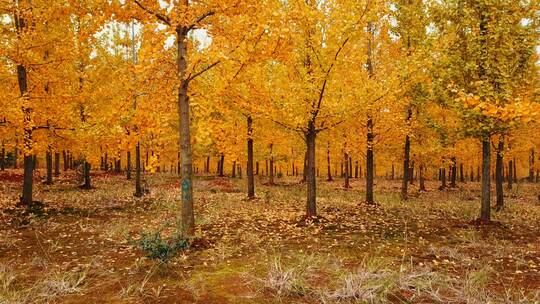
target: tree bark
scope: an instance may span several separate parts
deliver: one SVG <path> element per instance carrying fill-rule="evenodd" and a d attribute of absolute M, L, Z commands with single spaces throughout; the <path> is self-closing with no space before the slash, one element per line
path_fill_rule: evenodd
<path fill-rule="evenodd" d="M 92 189 L 90 172 L 91 170 L 91 165 L 89 162 L 85 161 L 84 162 L 83 169 L 84 183 L 82 186 L 83 189 Z"/>
<path fill-rule="evenodd" d="M 32 197 L 33 187 L 33 177 L 34 163 L 32 155 L 32 150 L 33 146 L 32 137 L 33 128 L 31 114 L 32 116 L 32 109 L 26 106 L 26 102 L 23 101 L 22 111 L 23 117 L 23 126 L 24 162 L 23 191 L 21 199 L 21 204 L 28 207 L 33 203 Z M 20 92 L 20 96 L 25 100 L 28 98 L 27 71 L 26 66 L 22 64 L 17 64 L 17 74 L 18 84 Z M 22 17 L 17 14 L 16 13 L 15 18 L 16 29 L 18 33 L 22 32 L 26 26 L 25 21 Z M 15 169 L 17 166 L 15 160 Z"/>
<path fill-rule="evenodd" d="M 236 160 L 234 160 L 232 165 L 231 172 L 231 177 L 234 178 L 236 177 Z"/>
<path fill-rule="evenodd" d="M 443 190 L 447 188 L 446 179 L 446 170 L 444 167 L 440 169 L 441 174 L 441 187 L 440 185 L 439 190 Z"/>
<path fill-rule="evenodd" d="M 515 157 L 513 160 L 513 181 L 514 183 L 518 183 L 517 174 L 517 163 Z"/>
<path fill-rule="evenodd" d="M 405 138 L 404 152 L 403 169 L 402 183 L 401 192 L 401 196 L 402 200 L 408 200 L 408 187 L 409 179 L 410 157 L 410 138 L 408 134 L 407 134 Z M 409 110 L 409 115 L 407 121 L 407 122 L 410 120 L 411 110 Z"/>
<path fill-rule="evenodd" d="M 331 170 L 330 150 L 330 142 L 328 142 L 327 145 L 327 158 L 326 156 L 327 162 L 327 181 L 333 181 Z"/>
<path fill-rule="evenodd" d="M 504 145 L 504 141 L 501 137 L 498 144 L 496 158 L 496 180 L 495 178 L 496 184 L 496 210 L 499 211 L 504 208 L 504 204 L 503 181 L 503 159 Z"/>
<path fill-rule="evenodd" d="M 132 168 L 131 157 L 131 151 L 128 150 L 127 153 L 127 163 L 126 174 L 127 180 L 131 180 L 132 176 L 131 175 Z"/>
<path fill-rule="evenodd" d="M 425 183 L 424 170 L 424 166 L 421 164 L 419 167 L 419 191 L 425 192 L 426 190 Z"/>
<path fill-rule="evenodd" d="M 456 188 L 457 186 L 457 164 L 456 157 L 452 157 L 451 160 L 452 164 L 451 165 L 451 180 L 450 187 L 452 188 Z"/>
<path fill-rule="evenodd" d="M 347 189 L 351 188 L 350 183 L 350 171 L 349 160 L 349 156 L 347 152 L 344 153 L 344 158 L 346 166 L 345 165 L 344 180 L 344 188 Z"/>
<path fill-rule="evenodd" d="M 465 183 L 465 179 L 464 168 L 463 163 L 460 163 L 459 169 L 460 173 L 460 181 L 461 183 Z"/>
<path fill-rule="evenodd" d="M 60 154 L 59 152 L 55 152 L 54 155 L 54 176 L 57 176 L 57 178 L 60 174 Z"/>
<path fill-rule="evenodd" d="M 481 205 L 480 222 L 483 224 L 488 224 L 490 221 L 490 140 L 488 136 L 487 138 L 482 141 L 482 192 Z"/>
<path fill-rule="evenodd" d="M 530 152 L 529 161 L 529 182 L 532 183 L 534 182 L 535 172 L 534 168 L 535 160 L 535 152 L 534 148 L 531 148 Z"/>
<path fill-rule="evenodd" d="M 274 168 L 273 151 L 273 144 L 270 144 L 269 149 L 270 147 L 270 153 L 269 170 L 269 185 L 274 185 Z"/>
<path fill-rule="evenodd" d="M 54 184 L 53 183 L 53 162 L 51 148 L 49 147 L 46 152 L 46 179 L 45 184 L 50 185 Z"/>
<path fill-rule="evenodd" d="M 135 191 L 134 196 L 137 197 L 142 197 L 144 193 L 143 193 L 141 181 L 141 157 L 140 144 L 138 141 L 136 145 L 135 158 Z"/>
<path fill-rule="evenodd" d="M 512 171 L 513 165 L 513 161 L 511 160 L 509 160 L 508 163 L 507 181 L 507 188 L 508 190 L 512 190 L 513 186 L 513 175 Z"/>
<path fill-rule="evenodd" d="M 247 142 L 247 185 L 248 199 L 255 199 L 255 189 L 253 163 L 254 161 L 253 140 L 252 136 L 253 132 L 253 124 L 252 117 L 248 115 L 247 122 L 247 133 L 248 137 Z M 258 162 L 257 164 L 257 172 L 258 170 Z"/>
<path fill-rule="evenodd" d="M 367 126 L 367 137 L 366 168 L 366 203 L 370 205 L 374 204 L 373 190 L 374 182 L 374 155 L 373 148 L 374 142 L 373 125 L 373 121 L 371 115 L 368 115 Z"/>
<path fill-rule="evenodd" d="M 307 196 L 306 217 L 317 217 L 316 202 L 316 180 L 315 171 L 316 161 L 315 157 L 316 141 L 316 132 L 314 122 L 310 121 L 308 125 L 308 129 L 305 134 L 306 139 L 307 153 L 306 151 L 307 159 L 306 173 L 307 189 Z"/>
<path fill-rule="evenodd" d="M 3 171 L 5 170 L 5 148 L 4 143 L 2 143 L 2 147 L 0 157 L 0 170 Z"/>

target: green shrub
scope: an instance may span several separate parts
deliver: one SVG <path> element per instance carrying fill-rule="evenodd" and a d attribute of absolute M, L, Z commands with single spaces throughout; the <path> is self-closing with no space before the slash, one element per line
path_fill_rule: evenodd
<path fill-rule="evenodd" d="M 156 232 L 152 233 L 144 233 L 139 241 L 139 245 L 143 251 L 149 258 L 154 259 L 158 259 L 164 262 L 175 256 L 178 251 L 185 249 L 189 247 L 189 243 L 187 238 L 177 235 L 175 235 L 170 238 L 162 238 L 160 232 Z"/>

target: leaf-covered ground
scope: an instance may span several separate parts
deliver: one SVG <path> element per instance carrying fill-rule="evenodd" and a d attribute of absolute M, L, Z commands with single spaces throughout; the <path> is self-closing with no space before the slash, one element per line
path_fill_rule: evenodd
<path fill-rule="evenodd" d="M 0 174 L 0 303 L 359 303 L 540 303 L 540 207 L 536 195 L 540 190 L 539 185 L 519 184 L 506 196 L 507 208 L 493 215 L 495 224 L 479 228 L 473 223 L 478 214 L 479 196 L 477 183 L 461 184 L 459 189 L 418 194 L 413 186 L 413 196 L 407 203 L 398 200 L 399 182 L 378 180 L 376 186 L 377 207 L 369 207 L 362 203 L 364 182 L 354 180 L 350 190 L 341 189 L 342 181 L 319 183 L 318 211 L 321 217 L 314 223 L 302 220 L 305 206 L 304 187 L 291 177 L 273 187 L 257 184 L 258 200 L 246 201 L 243 191 L 245 180 L 207 177 L 199 177 L 196 182 L 196 202 L 197 238 L 190 249 L 180 252 L 166 263 L 147 258 L 137 242 L 144 233 L 160 232 L 164 237 L 173 234 L 178 213 L 178 178 L 166 174 L 147 176 L 152 193 L 138 200 L 133 197 L 133 185 L 120 175 L 97 174 L 93 179 L 96 189 L 84 191 L 77 188 L 76 178 L 72 174 L 62 175 L 53 186 L 41 185 L 36 179 L 35 200 L 45 203 L 45 214 L 29 215 L 15 208 L 21 186 L 20 172 L 7 171 Z M 428 183 L 429 189 L 437 189 L 436 183 Z"/>

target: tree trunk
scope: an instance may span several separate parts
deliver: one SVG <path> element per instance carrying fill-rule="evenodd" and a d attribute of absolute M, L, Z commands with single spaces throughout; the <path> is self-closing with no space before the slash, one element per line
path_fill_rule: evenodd
<path fill-rule="evenodd" d="M 221 154 L 220 158 L 219 175 L 220 177 L 224 177 L 225 176 L 224 171 L 224 154 Z"/>
<path fill-rule="evenodd" d="M 83 189 L 92 189 L 90 172 L 91 170 L 91 165 L 89 162 L 85 161 L 84 160 L 83 171 L 84 179 L 84 183 L 82 186 Z"/>
<path fill-rule="evenodd" d="M 269 170 L 269 185 L 274 185 L 274 168 L 273 151 L 273 144 L 270 144 L 270 153 Z"/>
<path fill-rule="evenodd" d="M 327 145 L 327 177 L 327 181 L 333 181 L 331 170 L 330 150 L 330 142 L 328 142 Z"/>
<path fill-rule="evenodd" d="M 347 152 L 344 153 L 344 158 L 346 166 L 345 165 L 344 179 L 345 177 L 344 184 L 344 188 L 347 189 L 351 188 L 350 183 L 350 171 L 349 160 L 349 156 Z"/>
<path fill-rule="evenodd" d="M 489 137 L 482 141 L 482 192 L 481 205 L 480 222 L 483 224 L 488 224 L 490 221 L 490 141 Z"/>
<path fill-rule="evenodd" d="M 57 176 L 57 178 L 60 174 L 60 154 L 59 152 L 55 152 L 54 155 L 54 176 Z"/>
<path fill-rule="evenodd" d="M 513 165 L 513 161 L 511 160 L 509 160 L 508 164 L 507 181 L 507 188 L 508 190 L 512 190 L 513 184 L 513 175 L 512 171 Z"/>
<path fill-rule="evenodd" d="M 410 157 L 410 139 L 409 135 L 406 135 L 405 140 L 404 151 L 403 170 L 402 183 L 401 192 L 401 196 L 402 200 L 408 200 L 408 185 L 409 179 Z M 409 109 L 409 115 L 407 121 L 411 120 L 410 119 L 411 112 Z"/>
<path fill-rule="evenodd" d="M 142 197 L 144 193 L 143 192 L 141 182 L 141 157 L 140 144 L 141 143 L 137 142 L 135 154 L 135 191 L 134 196 L 137 197 Z"/>
<path fill-rule="evenodd" d="M 307 178 L 306 176 L 307 172 L 306 174 L 307 168 L 307 161 L 308 155 L 307 157 L 308 152 L 306 151 L 304 155 L 304 162 L 303 173 L 303 177 L 301 181 L 301 183 L 302 183 L 306 182 Z"/>
<path fill-rule="evenodd" d="M 23 188 L 23 193 L 21 199 L 21 204 L 27 207 L 32 206 L 33 199 L 32 197 L 33 193 L 33 167 L 34 167 L 32 155 L 29 154 L 24 156 L 24 160 L 23 167 L 24 165 Z"/>
<path fill-rule="evenodd" d="M 210 171 L 210 156 L 207 156 L 206 161 L 205 173 L 207 173 L 207 175 Z"/>
<path fill-rule="evenodd" d="M 504 209 L 504 204 L 503 181 L 503 161 L 504 143 L 503 139 L 500 139 L 498 144 L 496 158 L 496 180 L 495 178 L 496 184 L 496 210 L 498 211 Z"/>
<path fill-rule="evenodd" d="M 450 187 L 452 188 L 456 188 L 457 186 L 457 164 L 456 157 L 452 157 L 451 160 L 452 164 L 451 165 L 451 182 Z"/>
<path fill-rule="evenodd" d="M 63 170 L 64 172 L 68 170 L 68 163 L 67 154 L 65 150 L 62 151 L 63 163 Z"/>
<path fill-rule="evenodd" d="M 464 168 L 463 163 L 460 163 L 459 169 L 460 173 L 460 181 L 461 183 L 465 183 L 465 179 Z"/>
<path fill-rule="evenodd" d="M 355 169 L 354 178 L 357 179 L 359 178 L 359 162 L 357 161 L 355 161 Z"/>
<path fill-rule="evenodd" d="M 247 177 L 248 199 L 255 199 L 255 191 L 253 163 L 254 162 L 253 157 L 253 140 L 252 136 L 253 130 L 252 121 L 252 117 L 248 115 L 247 122 L 247 131 L 248 135 L 247 144 L 247 173 L 246 171 Z M 257 174 L 258 172 L 258 161 L 257 163 Z"/>
<path fill-rule="evenodd" d="M 21 64 L 17 64 L 17 76 L 20 93 L 20 95 L 23 99 L 22 113 L 23 115 L 23 126 L 24 162 L 23 193 L 21 199 L 21 204 L 28 207 L 33 203 L 32 196 L 34 162 L 31 154 L 33 146 L 32 137 L 33 128 L 32 123 L 32 109 L 26 106 L 26 99 L 28 98 L 27 73 L 26 65 Z M 23 31 L 26 25 L 24 19 L 17 13 L 15 17 L 15 23 L 17 32 L 19 33 Z M 16 161 L 15 163 L 15 169 L 16 167 Z"/>
<path fill-rule="evenodd" d="M 444 167 L 440 169 L 441 171 L 441 186 L 438 188 L 441 190 L 443 190 L 447 188 L 446 179 L 446 170 Z"/>
<path fill-rule="evenodd" d="M 180 123 L 179 131 L 182 168 L 182 179 L 181 183 L 182 197 L 182 214 L 180 226 L 182 234 L 186 236 L 193 236 L 195 231 L 195 225 L 193 205 L 193 188 L 192 157 L 190 133 L 190 119 L 188 91 L 189 82 L 186 78 L 187 64 L 186 56 L 187 52 L 187 36 L 190 28 L 184 26 L 176 26 L 177 42 L 177 51 L 178 79 L 180 83 L 178 94 L 178 111 Z M 187 7 L 187 0 L 185 2 Z"/>
<path fill-rule="evenodd" d="M 368 114 L 367 127 L 367 137 L 366 168 L 366 203 L 370 205 L 374 204 L 373 190 L 374 182 L 374 154 L 373 149 L 374 141 L 373 126 L 373 122 L 372 117 Z"/>
<path fill-rule="evenodd" d="M 4 143 L 2 143 L 2 147 L 0 155 L 0 170 L 3 171 L 5 170 L 5 148 Z"/>
<path fill-rule="evenodd" d="M 54 184 L 53 183 L 53 164 L 52 153 L 50 147 L 49 147 L 46 152 L 46 179 L 45 184 L 50 185 Z"/>
<path fill-rule="evenodd" d="M 424 170 L 424 166 L 421 164 L 419 167 L 419 191 L 425 192 L 426 190 L 425 183 Z"/>
<path fill-rule="evenodd" d="M 517 163 L 515 157 L 513 160 L 513 181 L 514 183 L 518 183 L 517 174 Z"/>
<path fill-rule="evenodd" d="M 132 167 L 131 158 L 131 151 L 128 150 L 127 153 L 127 169 L 126 167 L 127 175 L 127 180 L 131 180 L 132 177 L 131 176 Z"/>
<path fill-rule="evenodd" d="M 255 174 L 255 175 L 259 175 L 259 162 L 258 161 L 254 164 L 256 165 Z"/>
<path fill-rule="evenodd" d="M 231 177 L 234 178 L 236 177 L 236 160 L 234 160 L 232 166 Z"/>
<path fill-rule="evenodd" d="M 13 161 L 13 169 L 17 169 L 18 167 L 18 148 L 16 147 L 14 148 Z"/>
<path fill-rule="evenodd" d="M 308 129 L 306 133 L 306 142 L 307 150 L 306 154 L 307 162 L 306 170 L 307 192 L 307 200 L 306 217 L 317 217 L 316 202 L 316 182 L 315 171 L 316 161 L 315 157 L 316 141 L 316 134 L 314 122 L 310 121 L 308 125 Z"/>
<path fill-rule="evenodd" d="M 534 148 L 531 148 L 530 152 L 529 161 L 529 182 L 533 184 L 535 175 L 534 177 L 535 169 L 534 171 L 535 156 L 535 152 Z"/>

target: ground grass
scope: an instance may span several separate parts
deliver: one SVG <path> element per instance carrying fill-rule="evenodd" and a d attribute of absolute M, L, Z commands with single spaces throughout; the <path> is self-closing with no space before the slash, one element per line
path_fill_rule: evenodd
<path fill-rule="evenodd" d="M 507 205 L 504 211 L 492 214 L 495 224 L 483 227 L 473 225 L 479 210 L 478 183 L 461 184 L 459 189 L 418 193 L 413 185 L 410 201 L 402 202 L 398 195 L 399 181 L 377 180 L 375 199 L 380 206 L 373 208 L 362 204 L 364 181 L 354 180 L 350 190 L 342 190 L 342 181 L 319 183 L 318 211 L 321 217 L 317 223 L 302 221 L 305 206 L 304 187 L 296 178 L 284 178 L 275 186 L 264 185 L 264 177 L 257 181 L 257 200 L 247 202 L 243 192 L 245 179 L 198 177 L 195 183 L 197 239 L 193 247 L 164 262 L 147 259 L 137 242 L 146 233 L 160 232 L 165 238 L 174 234 L 179 212 L 179 183 L 176 177 L 166 173 L 146 177 L 152 193 L 140 199 L 133 198 L 133 185 L 120 175 L 97 174 L 93 179 L 95 190 L 79 190 L 74 175 L 65 173 L 52 187 L 36 183 L 35 198 L 48 206 L 42 215 L 25 215 L 14 209 L 20 190 L 19 172 L 0 172 L 0 303 L 349 303 L 540 303 L 540 208 L 536 196 L 540 187 L 533 184 L 521 184 L 506 196 Z M 437 189 L 436 182 L 429 182 L 428 188 Z"/>

